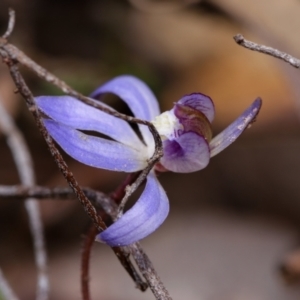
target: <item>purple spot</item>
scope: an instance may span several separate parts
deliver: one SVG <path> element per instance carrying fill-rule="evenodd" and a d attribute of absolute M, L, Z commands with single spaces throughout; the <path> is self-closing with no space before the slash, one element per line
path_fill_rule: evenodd
<path fill-rule="evenodd" d="M 179 143 L 175 140 L 167 140 L 163 142 L 163 144 L 164 152 L 165 156 L 169 157 L 169 159 L 175 159 L 184 156 L 184 152 L 182 148 Z"/>

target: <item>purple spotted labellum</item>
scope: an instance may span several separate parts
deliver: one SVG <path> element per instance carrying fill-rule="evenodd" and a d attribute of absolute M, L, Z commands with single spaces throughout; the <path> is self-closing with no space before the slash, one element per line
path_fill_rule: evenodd
<path fill-rule="evenodd" d="M 258 97 L 242 115 L 217 136 L 212 138 L 211 122 L 213 121 L 215 111 L 213 102 L 209 97 L 199 93 L 195 93 L 185 96 L 178 101 L 171 110 L 160 114 L 157 100 L 146 84 L 133 76 L 123 75 L 115 78 L 95 90 L 90 97 L 97 101 L 104 93 L 111 93 L 117 95 L 128 105 L 135 117 L 152 122 L 162 138 L 164 154 L 160 161 L 154 166 L 156 171 L 169 171 L 185 173 L 197 171 L 206 167 L 211 157 L 217 154 L 237 139 L 240 134 L 254 121 L 261 107 L 261 101 Z M 126 121 L 117 118 L 85 104 L 70 96 L 41 96 L 36 98 L 37 107 L 47 116 L 43 120 L 45 126 L 55 141 L 73 158 L 89 166 L 117 171 L 132 172 L 143 170 L 147 165 L 147 161 L 152 157 L 155 147 L 154 140 L 147 126 L 138 125 L 142 141 Z M 147 236 L 154 231 L 163 223 L 169 212 L 169 202 L 165 192 L 156 177 L 153 169 L 148 176 L 143 193 L 133 207 L 124 213 L 118 220 L 97 236 L 97 240 L 106 243 L 111 246 L 121 246 L 133 243 Z M 94 131 L 108 136 L 110 140 L 84 133 L 83 131 Z"/>

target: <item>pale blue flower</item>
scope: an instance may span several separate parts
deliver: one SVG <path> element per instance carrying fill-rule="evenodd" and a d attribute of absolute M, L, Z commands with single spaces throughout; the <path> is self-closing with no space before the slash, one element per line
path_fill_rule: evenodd
<path fill-rule="evenodd" d="M 117 77 L 106 83 L 93 92 L 90 97 L 98 100 L 104 93 L 112 93 L 118 96 L 128 105 L 135 117 L 152 122 L 157 129 L 163 141 L 164 155 L 154 168 L 158 171 L 171 171 L 184 173 L 198 171 L 207 166 L 211 157 L 217 154 L 230 144 L 253 122 L 261 107 L 261 100 L 257 99 L 241 116 L 212 140 L 211 123 L 214 117 L 214 106 L 211 98 L 199 93 L 195 93 L 185 96 L 178 101 L 171 110 L 161 114 L 155 97 L 149 88 L 141 81 L 134 77 L 125 75 Z M 127 122 L 85 104 L 71 96 L 42 96 L 35 99 L 40 110 L 48 117 L 43 119 L 44 124 L 52 137 L 71 157 L 87 165 L 114 171 L 134 172 L 143 170 L 154 153 L 155 145 L 152 135 L 147 126 L 138 125 L 142 140 Z M 153 170 L 148 175 L 144 190 L 138 201 L 114 223 L 97 236 L 97 240 L 104 242 L 111 246 L 119 246 L 131 244 L 145 237 L 154 231 L 163 223 L 169 212 L 169 201 Z M 84 131 L 99 132 L 109 138 L 97 137 L 83 132 Z"/>

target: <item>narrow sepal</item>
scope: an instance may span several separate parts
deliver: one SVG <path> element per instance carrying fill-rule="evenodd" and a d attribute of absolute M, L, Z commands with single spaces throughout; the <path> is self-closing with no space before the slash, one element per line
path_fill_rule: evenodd
<path fill-rule="evenodd" d="M 246 129 L 253 123 L 260 110 L 262 104 L 262 100 L 258 97 L 252 104 L 249 108 L 224 130 L 219 134 L 215 137 L 214 137 L 210 143 L 211 157 L 215 156 L 227 147 L 237 139 L 242 133 Z"/>
<path fill-rule="evenodd" d="M 65 152 L 75 159 L 89 166 L 116 171 L 133 172 L 141 170 L 147 166 L 147 157 L 144 157 L 144 153 L 117 142 L 108 140 L 98 137 L 88 135 L 72 128 L 49 119 L 45 119 L 44 124 L 49 133 Z"/>
<path fill-rule="evenodd" d="M 68 96 L 41 96 L 35 98 L 37 104 L 40 110 L 52 119 L 58 122 L 74 128 L 74 129 L 94 131 L 104 134 L 113 139 L 122 143 L 138 149 L 145 148 L 143 143 L 139 139 L 136 134 L 126 121 L 120 119 L 103 112 L 95 108 L 85 104 L 75 98 Z M 103 102 L 102 105 L 106 106 Z"/>

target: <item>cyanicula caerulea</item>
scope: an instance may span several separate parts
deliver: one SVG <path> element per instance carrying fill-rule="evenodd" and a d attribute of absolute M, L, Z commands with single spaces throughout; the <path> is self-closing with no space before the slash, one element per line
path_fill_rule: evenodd
<path fill-rule="evenodd" d="M 112 79 L 94 91 L 90 97 L 98 100 L 103 94 L 110 93 L 115 94 L 125 102 L 131 110 L 135 117 L 152 122 L 162 138 L 164 155 L 147 177 L 145 188 L 137 202 L 109 227 L 97 236 L 96 240 L 104 242 L 111 246 L 119 246 L 131 244 L 145 237 L 154 231 L 163 223 L 169 212 L 169 202 L 166 194 L 155 175 L 155 171 L 170 171 L 184 173 L 197 171 L 206 167 L 211 157 L 217 154 L 237 139 L 244 130 L 253 122 L 261 107 L 261 99 L 256 99 L 249 108 L 220 134 L 212 139 L 211 123 L 214 117 L 215 111 L 213 102 L 208 96 L 198 93 L 187 95 L 176 102 L 171 110 L 160 114 L 158 103 L 154 95 L 147 85 L 140 80 L 132 76 L 124 75 Z M 43 122 L 49 133 L 65 152 L 75 159 L 89 166 L 117 171 L 132 172 L 143 170 L 154 153 L 155 145 L 153 137 L 147 126 L 138 125 L 141 139 L 127 122 L 85 104 L 71 96 L 41 96 L 36 98 L 37 106 L 44 114 Z M 95 137 L 82 131 L 92 131 L 100 133 L 110 138 Z"/>

